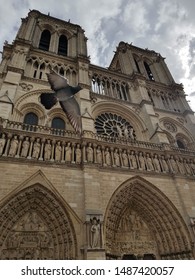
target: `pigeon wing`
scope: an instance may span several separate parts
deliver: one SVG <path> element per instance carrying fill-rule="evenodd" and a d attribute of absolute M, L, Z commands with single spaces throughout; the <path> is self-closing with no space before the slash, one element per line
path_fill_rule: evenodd
<path fill-rule="evenodd" d="M 68 119 L 73 127 L 76 131 L 77 132 L 81 133 L 81 120 L 80 109 L 78 104 L 75 98 L 72 95 L 72 97 L 65 101 L 60 101 L 60 104 L 63 110 L 66 114 Z"/>
<path fill-rule="evenodd" d="M 43 106 L 47 109 L 51 109 L 57 102 L 58 101 L 55 94 L 53 93 L 42 93 L 39 98 L 39 100 Z"/>
<path fill-rule="evenodd" d="M 67 87 L 68 83 L 68 80 L 64 77 L 63 77 L 55 72 L 56 71 L 51 70 L 51 72 L 49 73 L 47 73 L 48 80 L 51 86 L 51 89 L 55 91 L 57 91 L 63 88 Z"/>

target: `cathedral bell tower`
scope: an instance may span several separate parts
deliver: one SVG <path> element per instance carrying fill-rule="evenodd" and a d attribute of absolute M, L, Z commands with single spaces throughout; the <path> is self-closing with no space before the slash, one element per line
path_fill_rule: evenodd
<path fill-rule="evenodd" d="M 84 97 L 84 105 L 78 94 L 77 96 L 81 109 L 82 113 L 89 111 L 88 74 L 88 69 L 89 59 L 87 55 L 87 39 L 82 28 L 78 25 L 49 16 L 43 14 L 35 10 L 29 12 L 27 17 L 22 19 L 22 22 L 15 39 L 12 44 L 5 42 L 3 50 L 3 59 L 0 68 L 0 73 L 3 77 L 3 81 L 0 93 L 0 116 L 7 119 L 13 114 L 14 108 L 13 104 L 20 98 L 22 94 L 29 92 L 29 90 L 35 90 L 39 87 L 44 89 L 47 85 L 47 74 L 51 68 L 61 75 L 67 77 L 70 85 L 74 86 L 80 84 L 83 89 L 82 94 Z"/>

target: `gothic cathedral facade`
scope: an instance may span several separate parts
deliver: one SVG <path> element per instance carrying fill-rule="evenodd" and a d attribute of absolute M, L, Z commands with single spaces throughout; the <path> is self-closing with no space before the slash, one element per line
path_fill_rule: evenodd
<path fill-rule="evenodd" d="M 87 39 L 83 29 L 78 25 L 43 14 L 33 9 L 24 19 L 12 44 L 4 43 L 0 68 L 0 250 L 0 259 L 165 259 L 195 259 L 194 243 L 195 239 L 195 123 L 194 115 L 186 100 L 182 85 L 175 82 L 162 56 L 154 51 L 140 48 L 124 42 L 120 42 L 108 68 L 91 64 L 87 51 Z M 72 86 L 80 85 L 82 89 L 76 96 L 81 112 L 82 134 L 76 133 L 58 103 L 48 111 L 40 103 L 40 94 L 44 92 L 52 92 L 46 76 L 50 69 L 67 78 Z"/>

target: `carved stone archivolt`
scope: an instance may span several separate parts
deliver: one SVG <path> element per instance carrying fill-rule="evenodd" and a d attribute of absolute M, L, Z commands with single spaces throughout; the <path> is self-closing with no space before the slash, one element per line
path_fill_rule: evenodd
<path fill-rule="evenodd" d="M 192 259 L 192 253 L 191 240 L 189 232 L 186 225 L 178 212 L 174 206 L 163 193 L 146 181 L 138 177 L 136 177 L 128 181 L 116 191 L 111 199 L 107 209 L 105 220 L 105 245 L 107 254 L 121 257 L 125 254 L 150 254 L 155 255 L 157 259 Z"/>
<path fill-rule="evenodd" d="M 39 185 L 33 186 L 23 190 L 8 200 L 0 209 L 0 259 L 76 259 L 77 253 L 76 246 L 76 238 L 72 224 L 68 214 L 64 208 L 51 191 Z"/>

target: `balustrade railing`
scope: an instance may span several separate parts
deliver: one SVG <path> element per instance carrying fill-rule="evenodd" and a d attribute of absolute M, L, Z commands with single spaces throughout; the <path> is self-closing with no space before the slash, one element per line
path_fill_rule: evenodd
<path fill-rule="evenodd" d="M 51 128 L 38 126 L 34 126 L 35 130 L 31 130 L 31 126 L 27 126 L 20 123 L 6 121 L 0 127 L 0 158 L 4 159 L 7 158 L 38 161 L 39 162 L 64 164 L 65 163 L 74 164 L 78 166 L 82 164 L 86 164 L 95 165 L 101 168 L 112 168 L 124 170 L 138 170 L 142 172 L 152 172 L 170 174 L 175 174 L 187 176 L 195 176 L 195 162 L 194 157 L 195 151 L 185 150 L 176 148 L 169 145 L 157 144 L 128 139 L 103 136 L 98 135 L 85 130 L 80 138 L 75 132 L 65 131 L 58 130 L 59 133 L 53 132 Z"/>

